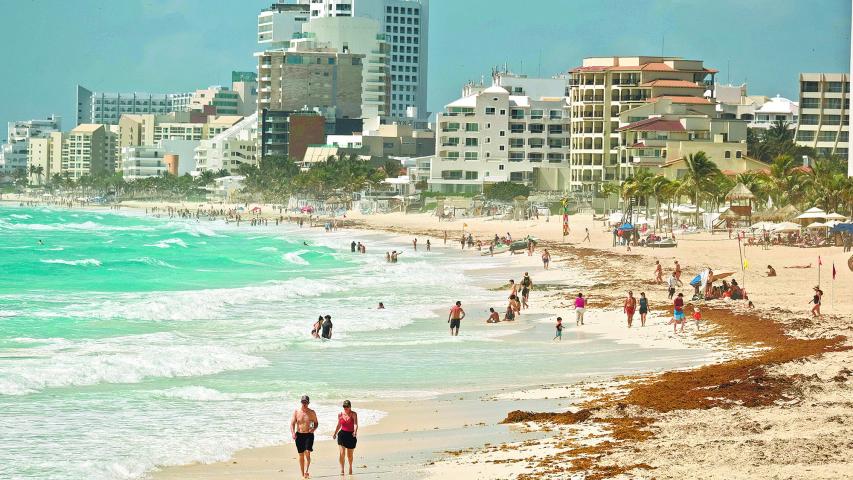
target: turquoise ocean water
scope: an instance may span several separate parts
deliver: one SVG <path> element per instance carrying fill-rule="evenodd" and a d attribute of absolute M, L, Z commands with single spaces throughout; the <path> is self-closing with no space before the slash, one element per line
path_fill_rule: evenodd
<path fill-rule="evenodd" d="M 309 393 L 327 430 L 342 399 L 415 398 L 503 385 L 524 385 L 647 368 L 650 363 L 667 361 L 666 354 L 586 338 L 556 346 L 541 338 L 532 338 L 520 327 L 490 328 L 482 324 L 489 301 L 503 306 L 503 294 L 475 286 L 471 276 L 497 284 L 505 275 L 499 268 L 504 260 L 475 257 L 449 249 L 416 252 L 383 236 L 282 227 L 233 227 L 220 222 L 159 219 L 107 212 L 0 206 L 0 478 L 53 479 L 137 479 L 156 466 L 225 459 L 237 449 L 288 442 L 288 419 L 300 394 Z M 448 337 L 445 311 L 455 299 L 466 301 L 470 317 L 457 338 Z M 310 338 L 310 326 L 320 313 L 333 315 L 334 340 L 324 343 Z M 406 248 L 397 265 L 385 264 L 385 250 Z M 366 241 L 367 255 L 349 253 L 350 240 Z M 360 410 L 364 422 L 376 422 L 383 413 Z M 671 362 L 687 362 L 684 352 L 672 352 Z M 375 309 L 380 300 L 388 309 Z"/>

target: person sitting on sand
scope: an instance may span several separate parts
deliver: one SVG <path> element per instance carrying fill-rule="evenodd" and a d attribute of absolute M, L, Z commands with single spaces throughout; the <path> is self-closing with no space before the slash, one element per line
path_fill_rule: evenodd
<path fill-rule="evenodd" d="M 767 265 L 767 276 L 769 277 L 773 277 L 777 276 L 777 274 L 775 270 L 771 265 Z"/>
<path fill-rule="evenodd" d="M 490 307 L 489 310 L 490 314 L 486 322 L 487 323 L 499 323 L 500 319 L 499 314 L 495 311 L 493 307 Z"/>

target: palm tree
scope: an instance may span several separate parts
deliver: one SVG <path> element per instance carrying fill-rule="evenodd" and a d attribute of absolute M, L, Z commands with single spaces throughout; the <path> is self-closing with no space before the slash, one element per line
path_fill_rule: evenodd
<path fill-rule="evenodd" d="M 655 217 L 655 230 L 657 230 L 660 220 L 660 213 L 661 203 L 665 196 L 667 190 L 671 185 L 671 181 L 662 175 L 658 175 L 651 178 L 650 185 L 651 194 L 655 199 L 656 204 Z"/>
<path fill-rule="evenodd" d="M 621 190 L 619 184 L 614 182 L 609 182 L 601 185 L 599 190 L 600 194 L 604 196 L 605 202 L 605 211 L 609 211 L 609 198 L 615 194 L 619 194 Z"/>
<path fill-rule="evenodd" d="M 715 177 L 722 174 L 714 162 L 707 158 L 705 152 L 700 151 L 694 154 L 690 154 L 685 160 L 685 165 L 687 168 L 683 181 L 692 191 L 694 204 L 696 208 L 695 221 L 699 226 L 699 206 L 701 195 L 710 189 Z"/>

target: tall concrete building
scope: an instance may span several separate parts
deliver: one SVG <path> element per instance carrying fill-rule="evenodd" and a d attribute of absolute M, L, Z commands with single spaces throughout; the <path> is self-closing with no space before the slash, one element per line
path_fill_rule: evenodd
<path fill-rule="evenodd" d="M 29 180 L 30 184 L 43 185 L 51 181 L 53 176 L 61 173 L 63 133 L 59 131 L 49 132 L 47 136 L 39 138 L 32 138 L 29 143 L 28 156 L 28 164 L 39 168 L 37 173 L 30 173 Z"/>
<path fill-rule="evenodd" d="M 337 52 L 332 49 L 316 49 L 302 50 L 292 47 L 285 51 L 267 51 L 256 54 L 259 58 L 259 80 L 258 103 L 259 111 L 298 111 L 308 108 L 319 108 L 337 118 L 349 118 L 356 119 L 362 117 L 362 65 L 364 56 L 348 53 Z"/>
<path fill-rule="evenodd" d="M 290 41 L 294 35 L 302 31 L 302 25 L 309 20 L 309 4 L 291 4 L 279 2 L 260 12 L 258 16 L 258 44 L 262 50 L 285 49 L 290 47 Z"/>
<path fill-rule="evenodd" d="M 260 159 L 275 156 L 289 157 L 295 161 L 301 162 L 309 145 L 323 143 L 325 138 L 326 118 L 317 111 L 305 110 L 294 111 L 276 110 L 261 110 L 258 115 L 259 121 Z"/>
<path fill-rule="evenodd" d="M 713 114 L 713 103 L 709 98 L 713 93 L 715 70 L 704 68 L 702 61 L 668 57 L 635 56 L 631 57 L 600 57 L 584 58 L 582 66 L 570 70 L 570 88 L 572 111 L 571 131 L 572 143 L 571 163 L 572 167 L 572 189 L 576 191 L 594 191 L 602 181 L 617 181 L 619 168 L 619 116 L 622 112 L 648 102 L 654 102 L 665 97 L 674 103 L 689 105 L 693 108 L 710 108 Z"/>
<path fill-rule="evenodd" d="M 116 125 L 123 114 L 165 114 L 176 110 L 176 105 L 180 104 L 180 100 L 192 94 L 162 94 L 140 93 L 112 93 L 94 92 L 84 87 L 77 85 L 77 115 L 76 124 L 101 124 Z"/>
<path fill-rule="evenodd" d="M 429 190 L 447 193 L 480 192 L 485 184 L 507 181 L 525 183 L 542 190 L 563 191 L 569 187 L 569 142 L 570 112 L 566 97 L 545 97 L 535 98 L 510 94 L 505 88 L 495 85 L 471 95 L 463 97 L 447 105 L 444 112 L 438 114 L 436 121 L 436 153 L 430 165 Z"/>
<path fill-rule="evenodd" d="M 849 154 L 850 88 L 850 75 L 846 73 L 801 73 L 800 78 L 800 114 L 796 137 L 797 144 L 815 148 L 818 155 L 837 155 L 846 159 Z"/>
<path fill-rule="evenodd" d="M 390 115 L 391 107 L 390 103 L 391 95 L 390 75 L 389 71 L 390 47 L 380 32 L 380 25 L 378 21 L 368 18 L 340 17 L 318 17 L 302 25 L 302 38 L 291 40 L 291 46 L 304 45 L 331 49 L 338 52 L 364 55 L 362 74 L 362 118 L 369 122 L 371 130 L 378 128 L 380 117 L 386 118 Z"/>
<path fill-rule="evenodd" d="M 28 152 L 30 140 L 47 138 L 50 134 L 61 130 L 61 116 L 52 115 L 44 120 L 39 119 L 8 122 L 7 135 L 7 142 L 0 147 L 0 174 L 5 173 L 10 174 L 17 170 L 28 168 Z"/>
<path fill-rule="evenodd" d="M 420 119 L 428 119 L 427 102 L 429 0 L 298 0 L 298 4 L 310 6 L 310 19 L 321 17 L 366 17 L 380 22 L 380 28 L 390 46 L 391 104 L 390 116 L 401 119 L 409 117 Z"/>

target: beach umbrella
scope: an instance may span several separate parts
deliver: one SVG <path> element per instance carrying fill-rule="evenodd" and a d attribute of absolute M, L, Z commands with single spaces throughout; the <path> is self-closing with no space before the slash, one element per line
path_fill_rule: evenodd
<path fill-rule="evenodd" d="M 735 272 L 731 271 L 719 271 L 719 272 L 715 270 L 713 275 L 711 279 L 711 281 L 715 281 L 734 275 Z"/>
<path fill-rule="evenodd" d="M 776 225 L 771 229 L 775 232 L 784 233 L 799 232 L 801 227 L 798 224 L 790 222 L 782 222 Z"/>
<path fill-rule="evenodd" d="M 810 224 L 805 228 L 812 229 L 826 228 L 826 225 L 820 222 L 814 222 Z"/>
<path fill-rule="evenodd" d="M 763 222 L 758 222 L 750 226 L 751 229 L 768 230 L 772 229 L 772 228 L 774 224 L 771 222 L 765 221 L 761 221 Z"/>
<path fill-rule="evenodd" d="M 742 183 L 738 183 L 737 185 L 728 192 L 725 198 L 727 201 L 738 200 L 753 200 L 757 197 Z"/>
<path fill-rule="evenodd" d="M 801 214 L 796 217 L 796 219 L 825 219 L 827 216 L 826 212 L 816 207 L 807 210 Z"/>
<path fill-rule="evenodd" d="M 845 221 L 847 219 L 844 216 L 835 212 L 831 212 L 833 213 L 827 214 L 824 218 L 827 220 L 841 221 Z"/>

